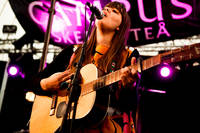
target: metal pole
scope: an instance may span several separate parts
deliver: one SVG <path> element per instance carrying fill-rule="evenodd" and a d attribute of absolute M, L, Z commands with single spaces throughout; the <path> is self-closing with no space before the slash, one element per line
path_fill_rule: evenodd
<path fill-rule="evenodd" d="M 10 61 L 9 60 L 6 64 L 4 72 L 4 76 L 2 82 L 0 94 L 0 113 L 2 108 L 3 103 L 4 95 L 7 83 L 8 76 L 7 69 Z"/>

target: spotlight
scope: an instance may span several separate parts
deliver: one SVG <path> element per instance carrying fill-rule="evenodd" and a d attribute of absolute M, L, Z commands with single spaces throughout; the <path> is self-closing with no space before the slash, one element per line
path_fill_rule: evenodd
<path fill-rule="evenodd" d="M 21 69 L 18 65 L 10 64 L 7 69 L 8 74 L 9 76 L 14 77 L 20 76 L 21 78 L 25 78 L 25 74 L 21 72 Z"/>
<path fill-rule="evenodd" d="M 19 73 L 19 67 L 16 65 L 10 65 L 8 68 L 8 74 L 13 77 L 17 76 Z"/>
<path fill-rule="evenodd" d="M 170 74 L 170 69 L 167 67 L 162 67 L 160 71 L 161 76 L 164 77 L 168 77 Z"/>
<path fill-rule="evenodd" d="M 32 92 L 27 92 L 25 98 L 27 101 L 32 102 L 33 102 L 35 98 L 35 94 Z"/>
<path fill-rule="evenodd" d="M 159 69 L 159 72 L 161 77 L 166 78 L 170 76 L 171 74 L 172 76 L 172 71 L 171 67 L 167 64 L 162 65 Z"/>

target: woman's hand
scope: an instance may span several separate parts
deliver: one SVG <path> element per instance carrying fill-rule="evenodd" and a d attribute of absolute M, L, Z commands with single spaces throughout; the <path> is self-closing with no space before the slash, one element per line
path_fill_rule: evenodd
<path fill-rule="evenodd" d="M 60 86 L 62 82 L 67 82 L 65 81 L 70 80 L 72 75 L 74 75 L 69 71 L 71 70 L 66 70 L 63 72 L 58 72 L 54 74 L 47 78 L 41 80 L 40 83 L 41 86 L 43 90 L 48 91 L 54 91 L 59 90 Z"/>
<path fill-rule="evenodd" d="M 126 87 L 130 86 L 131 87 L 135 81 L 136 81 L 138 77 L 137 72 L 138 71 L 133 68 L 127 67 L 126 67 L 122 69 L 121 70 L 121 78 L 122 84 L 125 88 Z M 134 57 L 132 57 L 131 61 L 131 65 L 134 65 L 136 62 L 136 58 Z"/>

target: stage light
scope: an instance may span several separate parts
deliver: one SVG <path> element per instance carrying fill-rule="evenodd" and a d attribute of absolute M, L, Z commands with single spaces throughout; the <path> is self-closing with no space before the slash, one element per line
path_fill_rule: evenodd
<path fill-rule="evenodd" d="M 164 77 L 168 77 L 170 74 L 170 69 L 167 67 L 162 67 L 160 71 L 161 76 Z"/>
<path fill-rule="evenodd" d="M 33 102 L 35 98 L 35 94 L 32 92 L 27 92 L 25 98 L 27 101 L 32 102 Z"/>
<path fill-rule="evenodd" d="M 149 89 L 146 91 L 154 93 L 166 94 L 166 91 L 162 90 L 154 89 Z"/>
<path fill-rule="evenodd" d="M 19 67 L 16 65 L 10 65 L 8 68 L 8 75 L 9 75 L 13 77 L 18 75 L 19 73 Z"/>
<path fill-rule="evenodd" d="M 172 70 L 171 66 L 167 64 L 164 64 L 160 66 L 159 69 L 159 73 L 161 77 L 166 78 L 167 78 L 172 75 Z"/>
<path fill-rule="evenodd" d="M 25 74 L 21 71 L 21 69 L 18 65 L 12 64 L 10 64 L 7 69 L 8 75 L 12 77 L 16 77 L 20 76 L 21 78 L 25 78 Z"/>

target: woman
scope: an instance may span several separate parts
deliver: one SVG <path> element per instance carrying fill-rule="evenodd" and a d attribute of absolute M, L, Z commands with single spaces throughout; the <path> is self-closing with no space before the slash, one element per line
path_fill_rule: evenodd
<path fill-rule="evenodd" d="M 137 73 L 135 69 L 131 69 L 127 67 L 123 68 L 127 62 L 130 52 L 125 48 L 128 37 L 128 33 L 130 26 L 130 19 L 127 13 L 124 5 L 118 2 L 111 2 L 104 7 L 103 12 L 106 15 L 100 20 L 96 20 L 95 24 L 92 31 L 87 44 L 84 61 L 83 62 L 83 66 L 92 63 L 98 68 L 98 72 L 100 76 L 104 75 L 116 70 L 121 69 L 120 77 L 122 85 L 119 88 L 133 88 L 133 84 L 137 78 Z M 43 74 L 40 73 L 39 79 L 35 83 L 35 85 L 45 92 L 59 91 L 61 84 L 66 81 L 69 81 L 75 70 L 75 66 L 79 59 L 81 51 L 81 46 L 79 46 L 76 51 L 72 55 L 69 64 L 66 70 L 62 72 L 59 72 L 61 67 L 56 66 L 56 63 L 58 66 L 62 59 L 67 58 L 65 54 L 65 50 L 57 57 L 53 63 L 54 67 L 46 68 L 52 72 L 48 72 L 48 70 L 44 70 Z M 114 121 L 110 117 L 106 117 L 100 124 L 96 125 L 95 124 L 90 127 L 84 127 L 79 131 L 86 132 L 93 132 L 97 133 L 100 132 L 107 133 L 121 132 L 122 130 L 120 126 Z M 111 96 L 115 96 L 114 100 L 115 99 L 119 99 L 120 90 L 115 84 L 116 88 L 111 91 L 112 92 Z M 134 56 L 131 60 L 132 66 L 135 62 Z M 62 68 L 65 68 L 66 64 L 62 63 Z M 105 93 L 111 93 L 106 90 Z M 52 75 L 48 77 L 46 76 L 52 74 Z M 53 72 L 57 72 L 53 74 Z"/>

